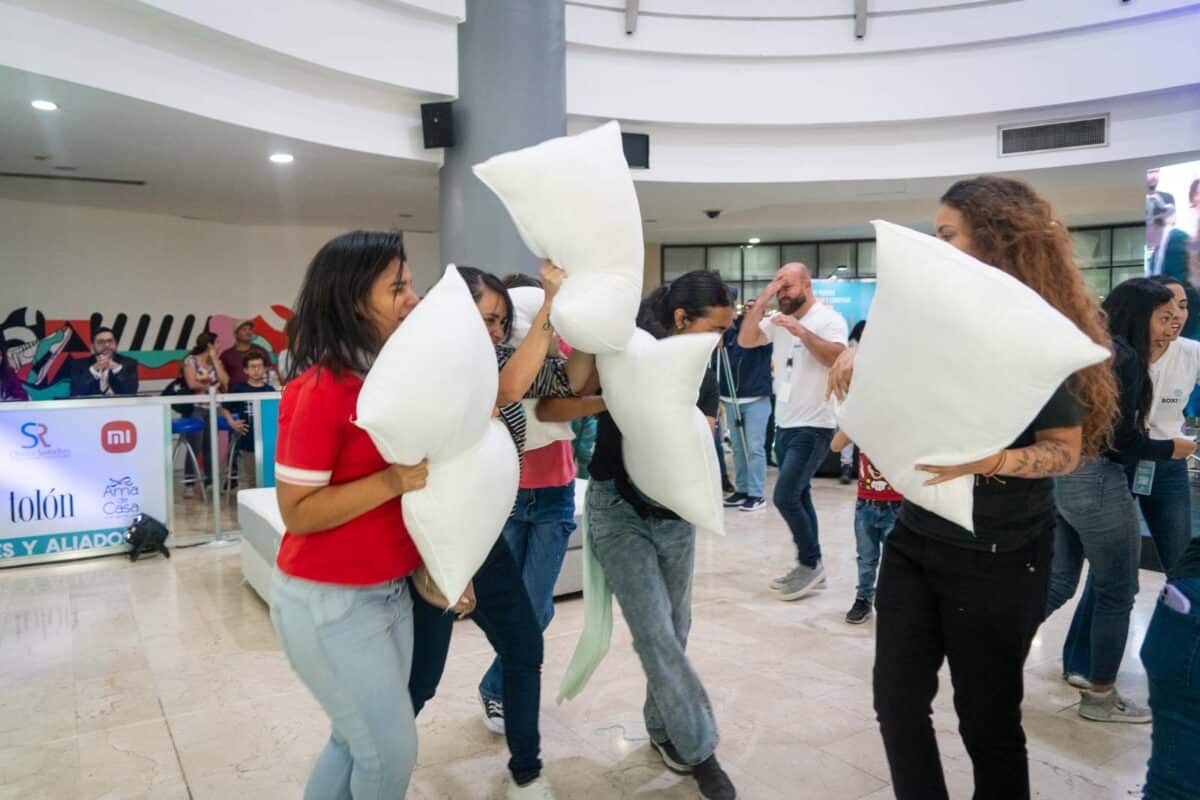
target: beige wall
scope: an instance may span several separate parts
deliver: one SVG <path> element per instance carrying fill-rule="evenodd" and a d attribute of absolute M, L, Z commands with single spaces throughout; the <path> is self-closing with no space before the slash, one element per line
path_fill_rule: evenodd
<path fill-rule="evenodd" d="M 647 295 L 662 284 L 662 245 L 658 243 L 645 243 L 645 249 L 643 295 Z"/>

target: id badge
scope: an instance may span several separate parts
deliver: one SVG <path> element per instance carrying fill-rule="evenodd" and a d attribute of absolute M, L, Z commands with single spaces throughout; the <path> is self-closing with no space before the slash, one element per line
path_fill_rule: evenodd
<path fill-rule="evenodd" d="M 1143 496 L 1147 496 L 1151 495 L 1155 476 L 1156 465 L 1154 461 L 1146 460 L 1138 462 L 1132 485 L 1132 492 L 1137 495 Z"/>
<path fill-rule="evenodd" d="M 776 392 L 776 397 L 777 403 L 787 403 L 790 399 L 792 388 L 792 383 L 789 376 L 788 380 L 779 382 Z"/>

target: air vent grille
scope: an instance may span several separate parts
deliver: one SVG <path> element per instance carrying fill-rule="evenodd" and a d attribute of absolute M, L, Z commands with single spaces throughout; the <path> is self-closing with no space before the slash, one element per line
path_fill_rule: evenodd
<path fill-rule="evenodd" d="M 1108 117 L 1106 116 L 1025 126 L 1001 127 L 1000 132 L 1000 155 L 1005 156 L 1068 149 L 1107 146 Z"/>

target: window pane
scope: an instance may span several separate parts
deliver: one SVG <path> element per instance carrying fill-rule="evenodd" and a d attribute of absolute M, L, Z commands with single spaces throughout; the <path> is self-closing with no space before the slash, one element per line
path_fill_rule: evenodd
<path fill-rule="evenodd" d="M 687 272 L 705 268 L 705 247 L 678 247 L 672 246 L 663 248 L 663 258 L 664 280 L 669 281 L 674 279 Z"/>
<path fill-rule="evenodd" d="M 1137 265 L 1117 268 L 1112 269 L 1112 275 L 1111 279 L 1113 288 L 1114 287 L 1131 278 L 1140 277 L 1144 277 L 1144 267 L 1141 263 Z"/>
<path fill-rule="evenodd" d="M 1082 269 L 1094 267 L 1109 267 L 1111 256 L 1111 229 L 1106 229 L 1081 230 L 1072 232 L 1074 254 L 1077 265 Z"/>
<path fill-rule="evenodd" d="M 745 246 L 743 253 L 746 279 L 761 278 L 771 279 L 780 267 L 780 247 L 773 245 Z"/>
<path fill-rule="evenodd" d="M 744 304 L 756 299 L 770 282 L 769 280 L 750 280 L 743 283 L 740 297 L 738 298 L 739 302 Z"/>
<path fill-rule="evenodd" d="M 708 253 L 707 269 L 718 271 L 723 279 L 727 281 L 740 282 L 741 278 L 741 257 L 742 251 L 739 246 L 730 246 L 726 247 L 707 247 Z"/>
<path fill-rule="evenodd" d="M 843 278 L 855 277 L 855 243 L 849 242 L 847 243 L 823 243 L 819 245 L 819 278 L 828 278 L 837 275 Z"/>
<path fill-rule="evenodd" d="M 1145 263 L 1145 245 L 1146 235 L 1144 225 L 1120 227 L 1113 229 L 1113 264 L 1122 264 Z"/>
<path fill-rule="evenodd" d="M 815 268 L 817 261 L 817 246 L 814 244 L 794 244 L 792 245 L 783 245 L 781 249 L 781 265 L 794 262 L 802 263 L 811 269 Z"/>
<path fill-rule="evenodd" d="M 1109 292 L 1109 279 L 1110 271 L 1107 267 L 1097 269 L 1087 269 L 1081 270 L 1082 276 L 1090 291 L 1095 295 L 1102 298 Z"/>
<path fill-rule="evenodd" d="M 874 241 L 864 241 L 858 243 L 858 276 L 863 277 L 872 277 L 876 275 L 875 266 L 876 244 Z"/>

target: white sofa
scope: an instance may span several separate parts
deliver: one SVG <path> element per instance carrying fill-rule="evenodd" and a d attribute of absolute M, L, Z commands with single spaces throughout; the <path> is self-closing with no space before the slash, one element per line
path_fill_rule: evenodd
<path fill-rule="evenodd" d="M 242 489 L 237 496 L 239 520 L 243 539 L 241 554 L 242 573 L 247 583 L 269 604 L 271 577 L 281 539 L 285 528 L 277 504 L 274 488 Z M 554 591 L 555 597 L 580 592 L 582 588 L 582 538 L 580 526 L 587 481 L 580 479 L 575 483 L 576 503 L 576 530 L 569 541 L 568 550 Z"/>

